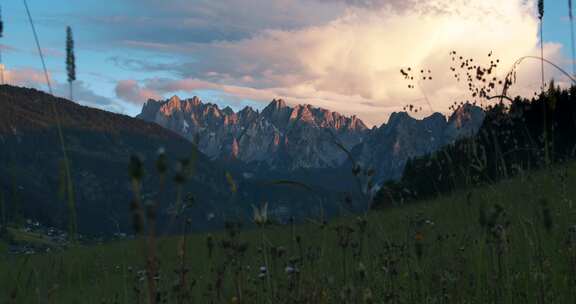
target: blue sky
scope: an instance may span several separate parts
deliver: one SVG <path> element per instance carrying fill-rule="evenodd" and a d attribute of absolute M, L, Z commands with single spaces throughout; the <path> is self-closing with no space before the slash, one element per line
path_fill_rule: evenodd
<path fill-rule="evenodd" d="M 159 98 L 177 94 L 187 98 L 197 94 L 208 101 L 238 109 L 247 105 L 260 108 L 273 98 L 283 97 L 290 103 L 309 103 L 350 114 L 357 114 L 369 123 L 378 124 L 407 103 L 422 103 L 422 96 L 407 90 L 397 72 L 401 66 L 413 65 L 443 67 L 448 49 L 462 50 L 471 56 L 481 56 L 489 50 L 500 49 L 504 62 L 509 63 L 515 58 L 532 53 L 537 45 L 537 29 L 532 15 L 534 3 L 522 0 L 481 0 L 459 1 L 437 0 L 292 0 L 170 0 L 166 1 L 150 0 L 28 0 L 40 37 L 57 94 L 66 96 L 65 52 L 65 26 L 73 26 L 76 43 L 78 82 L 75 87 L 78 102 L 91 106 L 131 115 L 137 114 L 146 98 Z M 4 37 L 0 41 L 3 48 L 3 61 L 15 84 L 45 88 L 38 76 L 41 67 L 22 1 L 1 1 L 5 28 Z M 547 0 L 544 28 L 548 57 L 570 70 L 570 34 L 566 0 Z M 459 98 L 456 85 L 440 79 L 437 83 L 421 86 L 437 111 L 442 111 L 449 98 Z M 482 28 L 472 23 L 459 26 L 459 20 L 473 20 L 490 25 Z M 482 11 L 496 11 L 495 17 Z M 531 74 L 534 68 L 527 68 L 526 74 Z M 527 87 L 534 82 L 527 77 Z"/>

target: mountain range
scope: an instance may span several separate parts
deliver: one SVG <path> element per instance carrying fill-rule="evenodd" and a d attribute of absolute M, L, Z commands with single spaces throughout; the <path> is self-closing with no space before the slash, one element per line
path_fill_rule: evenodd
<path fill-rule="evenodd" d="M 198 97 L 183 100 L 175 96 L 165 101 L 148 100 L 138 118 L 157 123 L 197 143 L 200 150 L 211 158 L 225 160 L 239 160 L 245 163 L 264 164 L 273 169 L 293 170 L 303 168 L 318 168 L 337 167 L 345 161 L 346 156 L 334 144 L 335 139 L 347 148 L 351 148 L 362 141 L 368 132 L 366 125 L 357 117 L 346 117 L 338 113 L 308 105 L 287 106 L 284 100 L 274 100 L 260 112 L 248 107 L 236 112 L 228 107 L 221 109 L 215 104 L 202 102 Z"/>
<path fill-rule="evenodd" d="M 213 159 L 224 161 L 237 160 L 251 166 L 246 168 L 259 168 L 263 166 L 270 170 L 289 172 L 305 169 L 323 169 L 349 167 L 351 158 L 345 150 L 351 151 L 352 158 L 356 162 L 374 170 L 379 182 L 400 177 L 406 161 L 410 158 L 427 154 L 462 137 L 474 135 L 481 125 L 484 118 L 484 113 L 481 108 L 470 105 L 462 105 L 448 119 L 439 112 L 421 120 L 413 118 L 405 112 L 393 113 L 388 122 L 370 130 L 363 121 L 355 116 L 348 117 L 332 111 L 307 105 L 288 106 L 284 100 L 275 99 L 261 111 L 247 107 L 235 113 L 229 106 L 221 110 L 215 103 L 204 103 L 197 97 L 183 100 L 175 96 L 169 99 L 161 101 L 151 100 L 144 104 L 141 114 L 137 117 L 160 125 L 175 132 L 196 143 L 200 150 Z"/>

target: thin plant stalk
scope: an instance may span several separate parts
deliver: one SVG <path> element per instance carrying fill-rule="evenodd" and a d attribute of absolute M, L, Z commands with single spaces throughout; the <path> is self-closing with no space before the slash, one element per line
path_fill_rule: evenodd
<path fill-rule="evenodd" d="M 6 210 L 4 193 L 1 189 L 0 192 L 0 226 L 1 224 L 0 231 L 0 237 L 1 237 L 6 234 L 7 230 L 7 226 L 8 222 L 7 221 Z"/>
<path fill-rule="evenodd" d="M 69 25 L 66 30 L 66 55 L 67 53 L 66 60 L 66 65 L 69 87 L 70 100 L 73 100 L 73 84 L 76 79 L 76 67 L 75 62 L 74 45 L 74 41 L 71 27 Z"/>
<path fill-rule="evenodd" d="M 2 49 L 0 45 L 0 82 L 1 80 L 0 84 L 4 85 L 5 83 L 4 70 L 4 66 L 2 63 Z M 2 10 L 0 5 L 0 38 L 3 38 L 4 29 L 4 25 L 2 17 Z"/>
<path fill-rule="evenodd" d="M 544 0 L 538 0 L 538 9 L 540 24 L 540 37 L 541 59 L 541 69 L 542 85 L 541 89 L 543 95 L 545 88 L 544 63 L 544 53 L 543 28 L 544 6 Z M 547 119 L 547 112 L 548 108 L 546 100 L 543 103 L 543 131 L 544 145 L 545 163 L 547 167 L 550 163 L 549 146 L 548 132 Z"/>
<path fill-rule="evenodd" d="M 70 240 L 75 243 L 76 242 L 77 222 L 74 188 L 72 181 L 69 157 L 68 156 L 61 124 L 61 121 L 55 103 L 52 101 L 52 109 L 54 117 L 55 117 L 57 130 L 61 148 L 63 155 L 63 162 L 66 178 L 66 189 L 69 212 L 69 224 Z M 53 95 L 52 85 L 50 79 L 37 32 L 32 17 L 29 7 L 26 0 L 23 0 L 23 2 L 33 34 L 36 45 L 41 61 L 45 78 L 50 94 Z"/>
<path fill-rule="evenodd" d="M 573 13 L 573 9 L 572 0 L 568 0 L 569 12 L 570 25 L 571 33 L 571 44 L 572 60 L 573 76 L 576 77 L 576 54 L 575 37 L 574 30 Z"/>

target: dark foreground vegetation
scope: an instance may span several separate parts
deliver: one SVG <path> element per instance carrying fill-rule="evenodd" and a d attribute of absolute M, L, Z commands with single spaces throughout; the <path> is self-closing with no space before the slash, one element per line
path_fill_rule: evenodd
<path fill-rule="evenodd" d="M 311 220 L 307 225 L 270 226 L 265 214 L 256 211 L 257 228 L 242 229 L 241 225 L 229 222 L 224 231 L 211 234 L 199 234 L 158 239 L 154 272 L 151 277 L 155 290 L 153 296 L 157 303 L 573 303 L 576 297 L 576 206 L 573 200 L 576 195 L 576 166 L 572 162 L 544 170 L 527 172 L 513 179 L 471 190 L 457 192 L 437 199 L 371 213 L 363 216 L 324 222 Z M 150 248 L 147 242 L 134 240 L 87 247 L 78 246 L 61 252 L 27 256 L 1 255 L 0 262 L 1 303 L 149 303 Z"/>

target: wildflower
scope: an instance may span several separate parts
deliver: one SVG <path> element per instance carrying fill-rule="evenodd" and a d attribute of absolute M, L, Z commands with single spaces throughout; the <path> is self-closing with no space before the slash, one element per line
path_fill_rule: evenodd
<path fill-rule="evenodd" d="M 265 203 L 264 205 L 259 208 L 252 205 L 253 211 L 253 220 L 258 226 L 262 226 L 267 224 L 269 223 L 268 212 L 268 203 Z"/>

